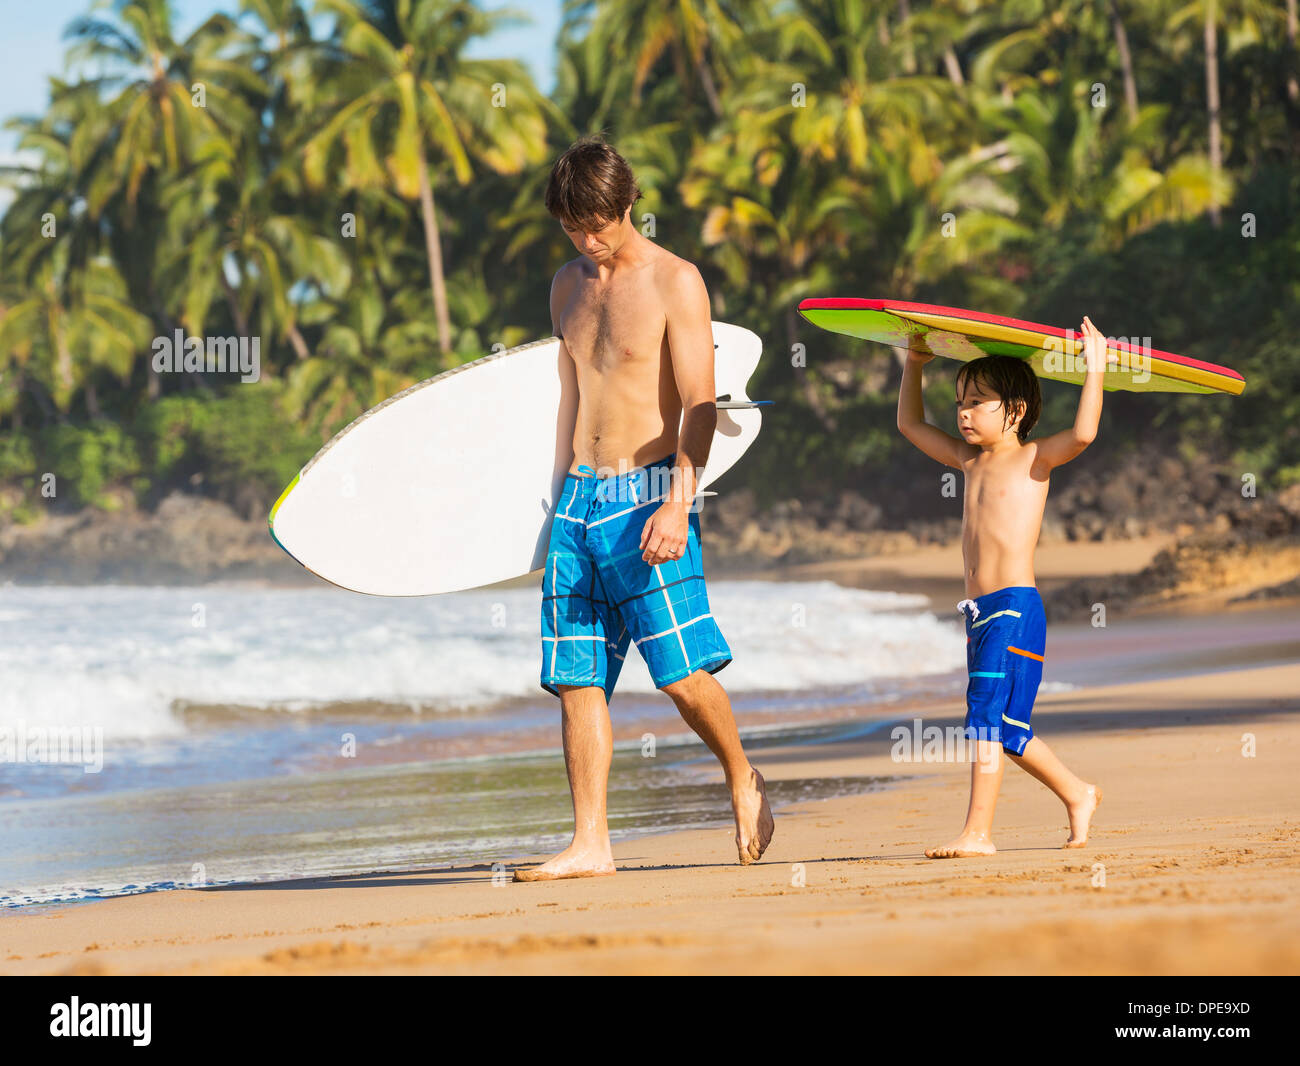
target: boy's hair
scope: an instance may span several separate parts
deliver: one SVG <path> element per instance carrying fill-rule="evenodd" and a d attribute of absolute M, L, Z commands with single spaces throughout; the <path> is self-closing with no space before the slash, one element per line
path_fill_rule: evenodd
<path fill-rule="evenodd" d="M 544 200 L 547 211 L 567 228 L 597 229 L 612 221 L 619 221 L 630 206 L 642 195 L 628 163 L 615 149 L 598 138 L 588 136 L 575 143 L 561 155 L 554 165 L 546 187 Z"/>
<path fill-rule="evenodd" d="M 1041 393 L 1038 379 L 1028 361 L 1011 356 L 991 355 L 966 362 L 958 371 L 956 379 L 956 392 L 958 397 L 962 396 L 968 383 L 978 383 L 1001 398 L 1004 413 L 1003 422 L 1004 428 L 1008 425 L 1018 405 L 1024 403 L 1024 412 L 1016 428 L 1018 439 L 1023 443 L 1037 421 L 1041 411 Z"/>

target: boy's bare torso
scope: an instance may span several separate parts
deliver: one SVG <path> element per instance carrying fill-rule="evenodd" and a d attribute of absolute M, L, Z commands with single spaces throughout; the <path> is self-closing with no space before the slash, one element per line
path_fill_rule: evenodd
<path fill-rule="evenodd" d="M 994 450 L 971 448 L 961 463 L 965 478 L 962 541 L 966 595 L 973 598 L 1010 586 L 1035 586 L 1033 559 L 1048 491 L 1049 473 L 1036 463 L 1038 449 L 1035 442 L 1017 443 Z"/>
<path fill-rule="evenodd" d="M 662 280 L 679 258 L 649 244 L 644 261 L 608 270 L 581 258 L 570 262 L 557 275 L 552 304 L 553 323 L 576 367 L 579 403 L 573 441 L 574 457 L 571 473 L 580 465 L 613 471 L 642 466 L 675 452 L 682 407 L 675 380 L 666 329 L 668 309 L 662 296 Z"/>

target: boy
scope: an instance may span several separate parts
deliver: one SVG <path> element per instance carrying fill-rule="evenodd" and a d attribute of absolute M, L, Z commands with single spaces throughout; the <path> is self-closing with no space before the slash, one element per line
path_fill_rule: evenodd
<path fill-rule="evenodd" d="M 925 422 L 921 392 L 921 367 L 934 356 L 910 351 L 900 387 L 897 421 L 900 432 L 931 458 L 962 471 L 965 479 L 962 538 L 966 598 L 957 607 L 965 616 L 968 646 L 967 733 L 975 738 L 976 758 L 972 768 L 970 800 L 964 828 L 952 842 L 926 851 L 927 858 L 947 858 L 994 854 L 990 831 L 1004 764 L 998 747 L 1063 800 L 1071 829 L 1065 848 L 1083 847 L 1103 790 L 1076 777 L 1033 732 L 1029 722 L 1045 659 L 1045 617 L 1032 566 L 1052 469 L 1077 457 L 1095 438 L 1101 411 L 1107 352 L 1105 339 L 1086 316 L 1082 328 L 1087 370 L 1074 427 L 1034 442 L 1026 439 L 1042 409 L 1037 377 L 1026 361 L 1008 356 L 986 356 L 963 365 L 956 378 L 959 439 Z"/>

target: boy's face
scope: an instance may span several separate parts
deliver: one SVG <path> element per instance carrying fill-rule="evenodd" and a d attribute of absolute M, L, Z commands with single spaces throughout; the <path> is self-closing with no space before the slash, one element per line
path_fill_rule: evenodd
<path fill-rule="evenodd" d="M 978 379 L 972 380 L 968 375 L 963 382 L 963 390 L 957 400 L 957 418 L 959 431 L 966 442 L 976 446 L 990 445 L 998 442 L 1008 435 L 1015 435 L 1021 412 L 1015 412 L 1004 427 L 1004 413 L 1002 399 Z"/>
<path fill-rule="evenodd" d="M 592 221 L 582 226 L 571 226 L 562 223 L 565 232 L 577 250 L 597 264 L 606 261 L 620 249 L 626 239 L 626 235 L 623 231 L 624 224 L 628 222 L 628 212 L 620 219 L 606 222 Z"/>

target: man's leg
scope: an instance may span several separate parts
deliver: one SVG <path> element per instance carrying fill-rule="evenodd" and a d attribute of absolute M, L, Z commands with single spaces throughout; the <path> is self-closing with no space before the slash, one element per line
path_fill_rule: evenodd
<path fill-rule="evenodd" d="M 610 848 L 606 804 L 607 785 L 612 756 L 612 729 L 604 691 L 600 687 L 559 685 L 562 706 L 564 754 L 574 812 L 575 828 L 572 842 L 566 850 L 540 866 L 514 872 L 515 881 L 531 881 L 608 875 L 616 872 Z"/>
<path fill-rule="evenodd" d="M 682 717 L 716 756 L 722 766 L 730 793 L 737 830 L 736 839 L 740 862 L 745 865 L 757 861 L 765 851 L 773 835 L 774 823 L 761 774 L 750 765 L 743 749 L 728 696 L 715 677 L 701 669 L 676 682 L 664 686 L 663 690 L 672 698 Z"/>

